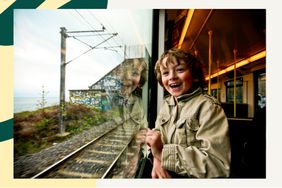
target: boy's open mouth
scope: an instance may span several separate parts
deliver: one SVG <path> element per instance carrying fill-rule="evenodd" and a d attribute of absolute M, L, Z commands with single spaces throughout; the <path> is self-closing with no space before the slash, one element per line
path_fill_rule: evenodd
<path fill-rule="evenodd" d="M 172 89 L 180 87 L 182 85 L 179 83 L 172 83 L 174 84 L 169 84 L 169 87 L 174 88 Z"/>

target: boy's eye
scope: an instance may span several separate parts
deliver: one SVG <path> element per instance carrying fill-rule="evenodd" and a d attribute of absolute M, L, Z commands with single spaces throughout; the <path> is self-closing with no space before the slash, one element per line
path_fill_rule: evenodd
<path fill-rule="evenodd" d="M 168 75 L 168 71 L 165 71 L 161 72 L 163 76 L 164 76 Z"/>
<path fill-rule="evenodd" d="M 184 68 L 177 68 L 176 71 L 179 72 L 183 72 L 184 70 Z"/>
<path fill-rule="evenodd" d="M 139 72 L 135 71 L 133 73 L 132 71 L 132 76 L 139 76 Z"/>

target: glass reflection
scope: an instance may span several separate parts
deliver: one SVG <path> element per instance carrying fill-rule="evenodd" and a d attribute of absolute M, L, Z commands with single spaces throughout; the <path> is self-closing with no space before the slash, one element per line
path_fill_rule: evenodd
<path fill-rule="evenodd" d="M 142 88 L 146 81 L 147 69 L 147 65 L 146 61 L 142 58 L 136 58 L 134 59 L 128 59 L 121 65 L 120 70 L 121 68 L 120 74 L 121 86 L 119 95 L 122 102 L 120 105 L 120 117 L 125 134 L 129 131 L 133 132 L 134 137 L 132 141 L 123 155 L 120 159 L 116 167 L 114 172 L 113 177 L 120 178 L 134 178 L 138 169 L 138 165 L 141 158 L 145 157 L 147 153 L 147 149 L 144 143 L 147 129 L 148 125 L 146 115 L 144 109 L 142 98 Z"/>
<path fill-rule="evenodd" d="M 122 68 L 123 69 L 121 77 L 121 89 L 120 93 L 123 98 L 122 110 L 121 113 L 123 121 L 131 124 L 138 128 L 138 129 L 147 127 L 147 122 L 144 110 L 142 99 L 142 88 L 146 81 L 147 63 L 142 59 L 130 59 L 125 62 Z"/>

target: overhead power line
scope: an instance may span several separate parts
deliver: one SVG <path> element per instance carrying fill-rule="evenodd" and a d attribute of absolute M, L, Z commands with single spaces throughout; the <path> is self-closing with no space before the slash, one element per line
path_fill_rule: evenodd
<path fill-rule="evenodd" d="M 69 61 L 65 63 L 66 65 L 82 56 L 83 55 L 89 52 L 102 44 L 106 42 L 112 38 L 117 35 L 117 33 L 113 33 L 110 37 L 99 43 L 94 46 L 92 46 L 84 42 L 83 43 L 90 47 L 90 49 L 84 52 L 78 56 Z"/>
<path fill-rule="evenodd" d="M 97 44 L 93 46 L 90 45 L 78 39 L 74 36 L 72 36 L 72 37 L 86 45 L 90 48 L 90 49 L 84 52 L 70 61 L 66 62 L 66 39 L 69 37 L 67 33 L 82 33 L 93 32 L 93 31 L 93 30 L 89 31 L 67 31 L 67 29 L 63 27 L 61 29 L 60 35 L 61 33 L 61 65 L 60 72 L 61 70 L 60 77 L 60 109 L 59 122 L 60 128 L 59 126 L 60 131 L 60 135 L 66 135 L 64 122 L 65 104 L 65 73 L 66 65 L 75 60 L 94 49 L 98 48 L 100 45 L 106 42 L 112 38 L 118 35 L 117 33 L 112 33 L 108 38 Z M 104 48 L 107 49 L 113 50 L 111 45 L 107 47 Z M 96 30 L 98 31 L 94 30 L 94 31 L 95 32 L 104 32 L 104 28 L 102 31 Z"/>

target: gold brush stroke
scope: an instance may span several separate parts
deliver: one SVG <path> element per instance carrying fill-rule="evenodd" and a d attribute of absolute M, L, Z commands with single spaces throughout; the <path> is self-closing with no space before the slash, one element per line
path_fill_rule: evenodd
<path fill-rule="evenodd" d="M 0 14 L 3 12 L 15 2 L 17 0 L 0 0 Z"/>
<path fill-rule="evenodd" d="M 2 122 L 11 119 L 13 116 L 13 46 L 0 46 L 0 122 Z"/>
<path fill-rule="evenodd" d="M 41 5 L 36 8 L 38 9 L 56 9 L 60 7 L 69 2 L 71 1 L 69 0 L 48 0 L 44 1 Z"/>

